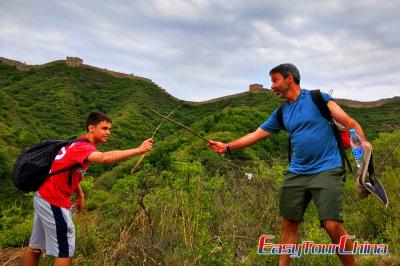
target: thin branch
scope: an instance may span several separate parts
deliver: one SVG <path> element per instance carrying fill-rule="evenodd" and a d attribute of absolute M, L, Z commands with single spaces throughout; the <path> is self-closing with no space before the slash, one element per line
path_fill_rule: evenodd
<path fill-rule="evenodd" d="M 161 126 L 166 120 L 165 118 L 164 118 L 155 130 L 152 135 L 152 137 L 153 139 L 155 135 L 158 130 Z M 170 117 L 182 104 L 179 105 L 166 116 L 166 118 Z"/>
<path fill-rule="evenodd" d="M 25 248 L 22 249 L 14 254 L 13 256 L 6 261 L 3 265 L 4 266 L 8 265 L 9 263 L 22 256 L 24 254 L 20 254 L 22 253 L 27 249 Z"/>
<path fill-rule="evenodd" d="M 131 174 L 135 173 L 141 165 L 147 153 L 143 154 L 132 169 L 131 172 Z M 163 119 L 157 127 L 153 133 L 151 138 L 153 139 L 156 133 L 161 126 L 165 121 L 167 119 Z M 167 117 L 168 117 L 174 113 L 182 104 L 181 104 L 178 106 L 167 115 Z"/>
<path fill-rule="evenodd" d="M 147 106 L 144 106 L 148 109 L 155 114 L 171 122 L 176 124 L 192 133 L 194 135 L 208 143 L 209 141 L 198 133 L 196 132 L 192 129 L 178 122 L 163 115 L 159 113 L 151 108 Z"/>

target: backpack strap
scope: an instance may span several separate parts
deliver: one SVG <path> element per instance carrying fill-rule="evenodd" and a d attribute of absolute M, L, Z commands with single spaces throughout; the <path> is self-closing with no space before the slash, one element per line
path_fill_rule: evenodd
<path fill-rule="evenodd" d="M 283 119 L 283 111 L 285 103 L 284 102 L 277 110 L 277 119 L 280 126 L 282 128 L 287 131 L 287 129 L 284 124 Z M 292 146 L 291 139 L 288 133 L 288 148 L 287 146 L 288 152 L 288 161 L 290 165 L 291 159 L 291 152 Z"/>
<path fill-rule="evenodd" d="M 73 165 L 59 170 L 55 172 L 49 174 L 49 177 L 64 172 L 69 171 L 68 181 L 68 185 L 71 186 L 72 186 L 72 170 L 80 166 L 82 166 L 82 164 L 78 163 Z M 79 142 L 83 142 L 90 143 L 90 141 L 88 139 L 84 138 L 75 138 L 68 140 L 68 141 L 67 145 L 71 145 L 72 143 Z"/>
<path fill-rule="evenodd" d="M 49 177 L 55 175 L 59 174 L 63 172 L 69 171 L 75 168 L 80 166 L 82 164 L 78 163 L 76 164 L 75 164 L 69 167 L 61 169 L 57 171 L 53 172 L 48 175 Z"/>
<path fill-rule="evenodd" d="M 343 142 L 341 136 L 340 132 L 333 119 L 330 111 L 322 95 L 320 90 L 311 90 L 310 93 L 313 101 L 318 108 L 322 116 L 328 121 L 332 128 L 336 139 L 340 154 L 342 163 L 343 171 L 345 174 L 345 170 L 346 162 L 348 166 L 350 171 L 352 172 L 352 168 L 349 160 L 345 151 Z"/>
<path fill-rule="evenodd" d="M 69 139 L 68 142 L 69 145 L 75 142 L 83 142 L 90 143 L 90 141 L 86 138 L 77 138 L 76 137 Z"/>
<path fill-rule="evenodd" d="M 286 130 L 287 130 L 284 124 L 283 119 L 283 109 L 285 104 L 282 104 L 279 108 L 278 106 L 277 113 L 277 119 L 280 126 L 282 128 Z"/>

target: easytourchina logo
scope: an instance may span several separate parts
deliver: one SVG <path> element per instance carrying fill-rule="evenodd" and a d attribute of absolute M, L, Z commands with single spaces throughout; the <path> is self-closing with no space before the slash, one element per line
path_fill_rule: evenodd
<path fill-rule="evenodd" d="M 262 235 L 259 239 L 258 254 L 265 255 L 290 255 L 291 258 L 296 258 L 301 257 L 302 254 L 321 255 L 341 254 L 346 255 L 354 254 L 367 255 L 384 255 L 388 254 L 388 244 L 373 244 L 366 241 L 360 242 L 356 240 L 354 242 L 351 250 L 345 250 L 346 243 L 355 239 L 354 235 L 342 235 L 338 244 L 318 244 L 313 241 L 303 241 L 298 244 L 285 244 L 269 243 L 276 237 L 273 235 Z"/>

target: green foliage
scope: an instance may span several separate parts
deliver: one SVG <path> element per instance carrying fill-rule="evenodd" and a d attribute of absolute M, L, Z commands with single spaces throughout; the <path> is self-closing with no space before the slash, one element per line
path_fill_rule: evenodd
<path fill-rule="evenodd" d="M 33 215 L 27 215 L 24 209 L 22 204 L 18 204 L 15 202 L 8 207 L 4 207 L 0 209 L 0 248 L 9 247 L 16 247 L 21 246 L 27 244 L 29 239 L 32 225 L 32 219 Z"/>
<path fill-rule="evenodd" d="M 0 179 L 7 178 L 10 174 L 10 165 L 8 157 L 5 150 L 4 149 L 0 147 Z"/>

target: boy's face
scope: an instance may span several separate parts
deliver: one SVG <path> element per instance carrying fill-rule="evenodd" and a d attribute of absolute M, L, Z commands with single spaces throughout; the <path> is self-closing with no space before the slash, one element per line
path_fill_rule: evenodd
<path fill-rule="evenodd" d="M 89 125 L 89 131 L 94 137 L 96 141 L 97 142 L 101 142 L 105 143 L 107 140 L 111 132 L 111 130 L 112 124 L 106 121 L 102 121 L 96 125 Z"/>

